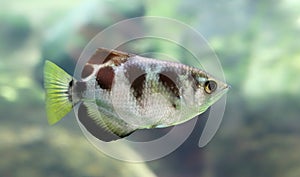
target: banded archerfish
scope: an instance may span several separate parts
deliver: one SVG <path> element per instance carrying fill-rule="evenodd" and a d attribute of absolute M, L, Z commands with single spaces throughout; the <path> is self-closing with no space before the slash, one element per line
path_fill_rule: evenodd
<path fill-rule="evenodd" d="M 212 76 L 208 73 L 200 69 L 179 63 L 160 60 L 144 57 L 115 50 L 110 50 L 99 47 L 85 65 L 81 73 L 81 78 L 76 79 L 71 76 L 52 62 L 46 61 L 44 68 L 44 84 L 46 92 L 46 110 L 49 124 L 54 124 L 61 120 L 66 114 L 72 110 L 74 106 L 79 105 L 79 121 L 90 133 L 99 139 L 109 141 L 125 137 L 139 129 L 143 129 L 162 128 L 177 125 L 187 121 L 202 113 L 224 95 L 228 89 L 228 85 Z"/>

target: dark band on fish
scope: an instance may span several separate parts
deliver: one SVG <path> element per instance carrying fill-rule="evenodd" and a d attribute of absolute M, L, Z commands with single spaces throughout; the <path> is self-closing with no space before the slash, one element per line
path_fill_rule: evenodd
<path fill-rule="evenodd" d="M 202 71 L 201 73 L 200 71 L 195 69 L 196 68 L 192 68 L 191 72 L 191 76 L 195 78 L 197 77 L 208 78 L 207 74 Z"/>
<path fill-rule="evenodd" d="M 145 84 L 146 80 L 146 75 L 147 75 L 145 71 L 138 65 L 130 65 L 129 67 L 125 67 L 125 75 L 127 78 L 129 82 L 131 90 L 133 90 L 133 93 L 136 99 L 138 100 L 142 97 Z"/>
<path fill-rule="evenodd" d="M 194 90 L 196 90 L 200 87 L 198 86 L 202 86 L 203 83 L 200 83 L 198 78 L 202 78 L 206 79 L 209 77 L 203 72 L 201 72 L 192 70 L 190 75 L 189 75 L 188 79 L 192 81 L 192 83 L 194 83 L 192 86 Z"/>
<path fill-rule="evenodd" d="M 178 80 L 178 76 L 175 72 L 169 71 L 163 71 L 160 73 L 158 73 L 158 80 L 172 96 L 170 98 L 169 96 L 169 100 L 172 104 L 172 108 L 173 106 L 176 110 L 177 109 L 179 105 L 177 104 L 177 100 L 180 99 L 180 94 L 178 86 L 179 85 Z"/>
<path fill-rule="evenodd" d="M 95 53 L 90 59 L 88 62 L 88 63 L 93 64 L 103 64 L 109 62 L 107 61 L 112 61 L 116 66 L 120 65 L 122 63 L 126 62 L 130 55 L 126 53 L 113 50 L 108 50 L 103 48 L 99 48 Z"/>
<path fill-rule="evenodd" d="M 93 73 L 94 69 L 93 66 L 92 66 L 88 64 L 86 64 L 83 69 L 81 75 L 82 78 L 85 78 L 89 76 Z"/>
<path fill-rule="evenodd" d="M 125 73 L 125 75 L 130 83 L 130 84 L 134 82 L 138 77 L 144 74 L 146 74 L 145 70 L 143 69 L 138 65 L 128 65 L 130 66 L 126 66 L 124 67 Z"/>
<path fill-rule="evenodd" d="M 96 78 L 97 82 L 100 87 L 100 88 L 108 90 L 111 90 L 115 74 L 113 68 L 109 66 L 105 66 L 107 67 L 100 68 L 97 74 Z"/>
<path fill-rule="evenodd" d="M 141 75 L 134 80 L 131 84 L 131 90 L 133 90 L 133 94 L 136 99 L 137 100 L 138 100 L 142 97 L 145 84 L 146 80 L 146 74 L 143 74 Z"/>
<path fill-rule="evenodd" d="M 162 83 L 167 90 L 171 91 L 171 92 L 175 97 L 180 98 L 179 88 L 177 87 L 178 83 L 177 84 L 178 76 L 175 72 L 169 71 L 164 71 L 158 74 L 159 79 L 158 77 L 160 83 Z"/>

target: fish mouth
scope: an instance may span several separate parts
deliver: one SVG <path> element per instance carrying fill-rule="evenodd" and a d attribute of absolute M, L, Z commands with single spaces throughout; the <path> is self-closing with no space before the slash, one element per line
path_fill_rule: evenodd
<path fill-rule="evenodd" d="M 222 96 L 228 92 L 231 87 L 231 86 L 227 84 L 213 96 L 210 98 L 210 103 L 212 104 L 219 100 Z"/>
<path fill-rule="evenodd" d="M 231 90 L 231 85 L 227 84 L 226 84 L 224 89 L 228 91 L 230 88 Z"/>
<path fill-rule="evenodd" d="M 230 88 L 231 90 L 231 86 L 227 84 L 217 93 L 217 97 L 219 95 L 223 95 L 224 94 L 228 91 L 229 91 Z"/>
<path fill-rule="evenodd" d="M 220 90 L 214 95 L 210 98 L 209 99 L 207 103 L 202 106 L 204 107 L 201 107 L 200 112 L 204 112 L 206 110 L 215 103 L 224 95 L 225 95 L 227 91 L 231 88 L 229 85 L 227 85 Z"/>

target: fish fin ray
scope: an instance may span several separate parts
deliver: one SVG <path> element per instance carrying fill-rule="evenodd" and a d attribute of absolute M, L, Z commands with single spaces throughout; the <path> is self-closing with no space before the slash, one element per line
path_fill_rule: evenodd
<path fill-rule="evenodd" d="M 102 127 L 103 129 L 120 137 L 121 138 L 128 136 L 136 130 L 136 129 L 131 127 L 125 122 L 124 121 L 117 118 L 113 115 L 103 109 L 102 111 L 100 107 L 98 110 L 98 106 L 94 103 L 92 103 L 84 102 L 84 103 L 87 108 L 88 115 L 94 120 L 97 125 Z"/>
<path fill-rule="evenodd" d="M 67 113 L 71 111 L 72 107 L 73 107 L 71 102 L 69 99 L 69 94 L 67 94 L 69 88 L 69 84 L 72 80 L 72 77 L 59 67 L 53 63 L 47 60 L 46 61 L 44 67 L 44 86 L 46 93 L 45 100 L 46 98 L 46 110 L 48 122 L 51 126 L 52 125 L 56 123 L 62 119 Z"/>

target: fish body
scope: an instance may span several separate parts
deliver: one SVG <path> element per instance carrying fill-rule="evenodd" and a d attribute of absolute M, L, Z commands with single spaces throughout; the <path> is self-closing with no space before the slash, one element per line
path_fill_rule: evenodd
<path fill-rule="evenodd" d="M 88 131 L 101 140 L 109 141 L 125 137 L 129 135 L 136 130 L 141 129 L 162 128 L 176 125 L 185 122 L 202 113 L 206 110 L 222 96 L 228 89 L 228 85 L 214 78 L 205 71 L 179 63 L 159 60 L 140 56 L 119 51 L 99 48 L 84 66 L 79 80 L 74 79 L 53 63 L 46 61 L 44 71 L 46 95 L 46 105 L 48 120 L 50 124 L 54 124 L 64 117 L 75 105 L 79 104 L 79 120 Z"/>

